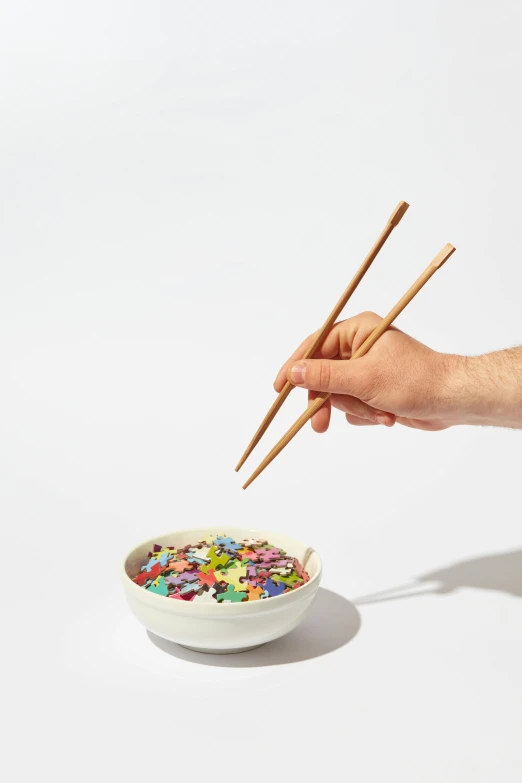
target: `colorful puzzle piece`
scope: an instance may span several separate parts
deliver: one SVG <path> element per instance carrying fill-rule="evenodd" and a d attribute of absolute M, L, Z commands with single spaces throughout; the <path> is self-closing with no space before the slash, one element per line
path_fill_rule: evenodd
<path fill-rule="evenodd" d="M 293 569 L 290 565 L 286 567 L 271 567 L 270 570 L 271 574 L 277 574 L 283 576 L 288 576 L 292 573 Z"/>
<path fill-rule="evenodd" d="M 168 551 L 163 551 L 159 557 L 159 562 L 162 567 L 166 566 L 168 561 L 173 557 L 172 553 Z"/>
<path fill-rule="evenodd" d="M 242 548 L 242 544 L 236 543 L 232 538 L 221 535 L 214 540 L 214 544 L 220 548 L 226 549 L 230 551 L 235 552 Z"/>
<path fill-rule="evenodd" d="M 260 562 L 266 563 L 271 561 L 280 559 L 281 553 L 279 549 L 275 548 L 269 549 L 265 549 L 261 548 L 256 551 L 257 560 Z"/>
<path fill-rule="evenodd" d="M 240 602 L 248 598 L 247 592 L 239 592 L 235 590 L 233 585 L 229 584 L 227 589 L 225 592 L 217 594 L 217 601 Z"/>
<path fill-rule="evenodd" d="M 251 584 L 247 584 L 247 588 L 248 600 L 260 600 L 261 596 L 264 592 L 262 588 L 258 586 L 252 586 Z"/>
<path fill-rule="evenodd" d="M 155 593 L 162 596 L 168 596 L 168 588 L 163 577 L 159 576 L 147 589 L 152 593 Z"/>
<path fill-rule="evenodd" d="M 209 562 L 206 559 L 200 558 L 194 555 L 190 554 L 186 556 L 189 563 L 200 566 L 201 565 L 205 565 Z"/>
<path fill-rule="evenodd" d="M 303 580 L 297 574 L 293 574 L 290 576 L 281 576 L 276 574 L 271 578 L 275 582 L 279 582 L 284 584 L 288 587 L 292 589 L 303 584 Z"/>
<path fill-rule="evenodd" d="M 176 576 L 165 577 L 169 584 L 177 585 L 181 585 L 185 583 L 189 583 L 198 580 L 198 574 L 193 572 L 186 572 Z"/>
<path fill-rule="evenodd" d="M 210 550 L 210 546 L 204 546 L 203 544 L 199 544 L 194 547 L 191 547 L 188 551 L 188 553 L 202 559 L 207 560 L 208 558 L 208 554 Z"/>
<path fill-rule="evenodd" d="M 227 565 L 231 559 L 229 555 L 224 552 L 218 556 L 216 547 L 212 546 L 209 551 L 208 556 L 208 564 L 201 567 L 201 570 L 206 573 L 208 573 L 210 569 L 216 570 Z"/>
<path fill-rule="evenodd" d="M 179 573 L 183 572 L 187 570 L 191 569 L 191 564 L 185 559 L 181 559 L 181 560 L 169 563 L 169 569 L 172 569 Z"/>
<path fill-rule="evenodd" d="M 164 570 L 159 562 L 158 562 L 149 570 L 151 571 L 146 571 L 142 572 L 145 573 L 148 579 L 153 580 Z"/>
<path fill-rule="evenodd" d="M 247 546 L 252 547 L 262 547 L 268 544 L 268 543 L 269 542 L 258 539 L 253 538 L 249 538 L 247 539 L 243 539 L 242 543 Z"/>
<path fill-rule="evenodd" d="M 245 580 L 247 577 L 247 566 L 241 566 L 220 573 L 220 581 L 224 581 L 228 583 L 233 585 L 236 590 L 243 590 L 244 586 L 241 580 Z"/>
<path fill-rule="evenodd" d="M 285 585 L 280 583 L 278 584 L 271 580 L 272 579 L 267 579 L 265 585 L 265 590 L 268 594 L 269 597 L 275 597 L 282 594 L 285 589 Z"/>
<path fill-rule="evenodd" d="M 255 551 L 246 547 L 244 547 L 239 550 L 238 550 L 237 554 L 240 555 L 243 560 L 248 559 L 253 556 L 255 555 Z"/>
<path fill-rule="evenodd" d="M 298 559 L 294 559 L 294 566 L 297 573 L 299 577 L 303 579 L 305 583 L 309 581 L 309 576 L 306 571 L 305 571 L 303 566 Z"/>
<path fill-rule="evenodd" d="M 218 577 L 216 577 L 214 570 L 210 569 L 207 575 L 202 570 L 199 575 L 199 580 L 201 584 L 211 587 L 218 581 Z"/>
<path fill-rule="evenodd" d="M 189 593 L 193 592 L 195 593 L 199 591 L 201 587 L 198 581 L 189 583 L 181 587 L 180 594 L 184 596 Z"/>
<path fill-rule="evenodd" d="M 156 565 L 157 565 L 157 561 L 156 557 L 151 557 L 149 561 L 146 565 L 142 566 L 141 570 L 144 571 L 150 572 L 152 568 Z"/>
<path fill-rule="evenodd" d="M 150 579 L 149 575 L 146 571 L 142 571 L 135 577 L 134 577 L 133 581 L 140 586 L 142 586 Z"/>

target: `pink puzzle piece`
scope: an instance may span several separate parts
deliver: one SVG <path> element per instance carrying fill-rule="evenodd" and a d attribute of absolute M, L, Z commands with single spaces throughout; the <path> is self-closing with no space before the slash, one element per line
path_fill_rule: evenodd
<path fill-rule="evenodd" d="M 305 583 L 309 581 L 309 577 L 304 568 L 298 559 L 296 558 L 294 561 L 294 567 L 299 577 L 303 579 Z"/>
<path fill-rule="evenodd" d="M 268 550 L 261 548 L 256 551 L 256 559 L 258 562 L 267 563 L 276 560 L 281 559 L 281 553 L 279 549 L 273 548 Z"/>

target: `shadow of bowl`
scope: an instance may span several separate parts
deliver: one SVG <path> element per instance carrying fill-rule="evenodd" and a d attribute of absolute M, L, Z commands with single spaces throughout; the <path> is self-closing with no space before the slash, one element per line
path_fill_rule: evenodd
<path fill-rule="evenodd" d="M 295 663 L 323 656 L 342 647 L 351 641 L 359 631 L 361 624 L 360 614 L 354 605 L 338 594 L 324 588 L 319 588 L 316 598 L 305 619 L 300 626 L 289 634 L 251 651 L 235 654 L 223 655 L 205 654 L 191 651 L 147 631 L 148 636 L 154 645 L 164 652 L 176 658 L 208 666 L 240 668 L 260 667 Z"/>

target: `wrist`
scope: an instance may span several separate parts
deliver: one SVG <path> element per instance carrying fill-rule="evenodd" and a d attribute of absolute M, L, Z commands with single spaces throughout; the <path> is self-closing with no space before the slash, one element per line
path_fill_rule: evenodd
<path fill-rule="evenodd" d="M 520 353 L 515 349 L 514 355 L 507 351 L 473 357 L 444 355 L 443 360 L 445 371 L 442 375 L 443 381 L 443 395 L 447 411 L 448 424 L 498 426 L 522 428 L 522 362 L 519 361 Z"/>

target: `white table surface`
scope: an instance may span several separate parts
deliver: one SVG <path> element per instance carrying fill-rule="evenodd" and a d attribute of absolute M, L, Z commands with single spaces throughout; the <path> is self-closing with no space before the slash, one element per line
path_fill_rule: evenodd
<path fill-rule="evenodd" d="M 513 2 L 243 2 L 33 3 L 21 0 L 0 5 L 0 202 L 0 492 L 2 571 L 3 766 L 21 780 L 99 780 L 216 779 L 399 781 L 407 783 L 515 783 L 522 775 L 522 558 L 520 496 L 522 439 L 515 431 L 459 428 L 434 435 L 402 429 L 351 429 L 337 416 L 326 437 L 305 430 L 245 493 L 233 467 L 273 398 L 271 383 L 280 362 L 327 313 L 400 198 L 413 206 L 354 297 L 349 311 L 388 310 L 447 240 L 459 251 L 401 317 L 398 325 L 439 350 L 478 353 L 522 342 L 520 223 L 521 219 L 520 4 Z M 293 634 L 259 650 L 238 656 L 205 657 L 150 639 L 126 608 L 117 575 L 124 551 L 148 536 L 208 521 L 209 529 L 240 524 L 278 529 L 314 544 L 324 559 L 324 583 L 309 617 Z M 306 403 L 296 391 L 242 473 L 245 477 Z"/>

